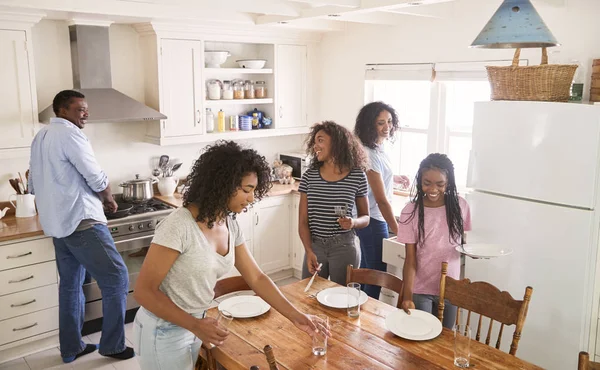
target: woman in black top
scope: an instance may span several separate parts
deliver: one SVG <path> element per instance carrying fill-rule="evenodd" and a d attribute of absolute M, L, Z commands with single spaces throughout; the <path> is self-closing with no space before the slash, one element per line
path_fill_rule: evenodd
<path fill-rule="evenodd" d="M 302 177 L 299 189 L 301 193 L 299 216 L 299 233 L 306 252 L 302 275 L 304 279 L 313 274 L 318 268 L 319 263 L 323 264 L 318 275 L 340 284 L 345 285 L 347 264 L 352 264 L 357 268 L 360 263 L 360 251 L 355 242 L 355 229 L 365 228 L 369 223 L 369 207 L 367 197 L 367 182 L 365 172 L 365 155 L 362 147 L 351 133 L 342 126 L 330 121 L 314 125 L 307 141 L 307 153 L 313 156 L 309 169 Z M 352 217 L 355 203 L 357 207 L 356 218 Z"/>

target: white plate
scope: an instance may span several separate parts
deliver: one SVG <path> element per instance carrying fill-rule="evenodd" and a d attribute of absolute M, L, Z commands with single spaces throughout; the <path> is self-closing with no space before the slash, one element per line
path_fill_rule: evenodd
<path fill-rule="evenodd" d="M 257 296 L 242 295 L 229 298 L 221 302 L 218 307 L 219 311 L 228 311 L 235 318 L 250 318 L 259 316 L 269 311 L 270 305 L 261 298 Z"/>
<path fill-rule="evenodd" d="M 433 339 L 440 335 L 442 329 L 442 325 L 439 319 L 428 312 L 411 309 L 411 314 L 409 315 L 402 310 L 398 310 L 391 313 L 386 317 L 386 328 L 399 337 L 410 340 L 420 341 Z"/>
<path fill-rule="evenodd" d="M 335 287 L 333 288 L 328 288 L 320 291 L 317 295 L 317 300 L 322 304 L 328 307 L 335 308 L 348 308 L 348 294 L 347 287 Z M 364 304 L 368 300 L 368 296 L 365 292 L 361 291 L 359 301 L 360 305 Z"/>
<path fill-rule="evenodd" d="M 492 244 L 466 244 L 462 246 L 457 246 L 455 249 L 459 252 L 472 257 L 481 258 L 491 258 L 504 256 L 509 255 L 513 253 L 512 249 L 500 245 Z"/>

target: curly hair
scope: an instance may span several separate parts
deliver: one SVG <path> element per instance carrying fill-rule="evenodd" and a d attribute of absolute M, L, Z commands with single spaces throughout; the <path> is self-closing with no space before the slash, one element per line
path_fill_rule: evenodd
<path fill-rule="evenodd" d="M 362 108 L 357 116 L 354 131 L 355 135 L 359 138 L 363 145 L 371 149 L 375 149 L 377 146 L 378 133 L 376 129 L 376 122 L 379 115 L 384 111 L 389 112 L 392 117 L 392 126 L 389 135 L 389 140 L 394 141 L 396 132 L 399 128 L 399 121 L 397 113 L 394 108 L 389 105 L 379 101 L 367 104 Z"/>
<path fill-rule="evenodd" d="M 463 221 L 455 179 L 454 170 L 454 166 L 450 159 L 444 154 L 436 153 L 432 153 L 425 158 L 421 163 L 413 185 L 416 189 L 416 193 L 412 201 L 416 206 L 407 220 L 402 224 L 408 224 L 418 215 L 418 231 L 417 244 L 422 242 L 425 234 L 424 227 L 424 202 L 425 194 L 422 188 L 422 177 L 424 172 L 431 169 L 435 169 L 440 171 L 446 175 L 447 179 L 447 184 L 446 191 L 444 195 L 445 201 L 447 224 L 449 231 L 449 238 L 450 242 L 461 240 L 464 230 L 463 225 Z"/>
<path fill-rule="evenodd" d="M 336 165 L 341 169 L 361 169 L 364 171 L 366 168 L 366 156 L 362 146 L 351 132 L 344 127 L 332 121 L 324 121 L 313 126 L 306 140 L 306 152 L 312 157 L 310 165 L 311 168 L 320 168 L 324 162 L 319 162 L 316 156 L 313 155 L 313 148 L 315 143 L 315 139 L 318 132 L 323 131 L 331 137 L 331 155 Z"/>
<path fill-rule="evenodd" d="M 206 146 L 203 152 L 193 165 L 190 173 L 187 178 L 187 183 L 189 187 L 183 196 L 183 206 L 186 207 L 191 204 L 195 204 L 199 210 L 197 221 L 206 221 L 208 227 L 212 228 L 216 220 L 227 215 L 236 216 L 228 208 L 228 203 L 230 199 L 240 188 L 243 177 L 254 172 L 259 182 L 254 192 L 254 199 L 257 203 L 266 195 L 271 188 L 270 167 L 264 156 L 260 155 L 256 150 L 243 148 L 238 144 L 232 141 L 218 141 L 213 145 Z"/>

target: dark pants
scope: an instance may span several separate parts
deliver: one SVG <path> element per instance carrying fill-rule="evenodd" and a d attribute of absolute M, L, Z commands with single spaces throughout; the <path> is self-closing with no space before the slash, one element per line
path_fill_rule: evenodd
<path fill-rule="evenodd" d="M 413 300 L 416 309 L 430 313 L 436 317 L 438 317 L 439 296 L 420 294 L 413 294 Z M 456 321 L 457 307 L 449 303 L 446 299 L 445 301 L 443 319 L 442 325 L 448 329 L 452 329 Z"/>
<path fill-rule="evenodd" d="M 56 255 L 56 262 L 60 278 L 59 291 L 59 336 L 61 357 L 72 357 L 82 352 L 85 347 L 81 337 L 81 332 L 84 321 L 85 307 L 85 299 L 82 288 L 87 270 L 97 282 L 102 294 L 103 318 L 102 333 L 99 350 L 100 354 L 105 355 L 115 354 L 124 351 L 126 347 L 125 343 L 124 322 L 129 281 L 127 268 L 121 256 L 117 251 L 111 235 L 106 225 L 98 224 L 90 228 L 82 231 L 77 231 L 66 237 L 53 239 Z"/>
<path fill-rule="evenodd" d="M 347 265 L 351 264 L 357 266 L 360 262 L 360 249 L 355 246 L 355 236 L 354 232 L 350 231 L 328 238 L 312 237 L 312 249 L 316 256 L 318 262 L 323 264 L 319 274 L 322 278 L 328 279 L 341 285 L 346 286 Z M 304 279 L 311 276 L 308 270 L 305 255 L 303 264 L 302 277 Z"/>
<path fill-rule="evenodd" d="M 360 268 L 366 268 L 381 271 L 387 271 L 387 265 L 382 260 L 382 254 L 383 240 L 389 237 L 388 227 L 386 222 L 370 218 L 369 226 L 365 228 L 356 230 L 360 241 L 361 255 L 361 261 Z M 367 295 L 378 300 L 379 298 L 381 287 L 370 285 L 364 285 L 363 289 Z"/>

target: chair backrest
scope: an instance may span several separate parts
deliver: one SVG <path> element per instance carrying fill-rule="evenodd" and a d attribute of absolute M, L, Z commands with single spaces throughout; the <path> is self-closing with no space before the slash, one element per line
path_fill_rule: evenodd
<path fill-rule="evenodd" d="M 470 325 L 471 311 L 479 315 L 477 330 L 475 339 L 479 342 L 483 316 L 488 317 L 490 321 L 485 343 L 489 346 L 494 321 L 498 321 L 501 325 L 495 347 L 499 350 L 501 341 L 504 325 L 516 325 L 509 353 L 514 356 L 517 350 L 533 289 L 530 287 L 526 287 L 523 301 L 515 300 L 508 292 L 502 291 L 487 282 L 472 282 L 468 279 L 456 280 L 447 276 L 447 263 L 443 261 L 440 285 L 440 293 L 438 311 L 438 318 L 443 321 L 444 300 L 448 300 L 451 304 L 468 311 L 467 325 Z M 456 322 L 458 323 L 460 310 L 457 310 Z"/>
<path fill-rule="evenodd" d="M 241 276 L 234 276 L 217 281 L 214 290 L 215 295 L 214 298 L 218 298 L 224 295 L 235 292 L 246 290 L 252 290 L 246 282 Z"/>
<path fill-rule="evenodd" d="M 578 370 L 600 370 L 600 363 L 598 362 L 592 362 L 589 360 L 589 356 L 587 352 L 583 351 L 579 353 L 578 367 Z"/>
<path fill-rule="evenodd" d="M 402 300 L 403 281 L 398 277 L 392 274 L 385 272 L 369 269 L 361 269 L 363 268 L 354 269 L 352 265 L 347 265 L 347 272 L 346 283 L 355 282 L 362 284 L 375 285 L 389 289 L 399 294 L 397 307 L 400 308 Z"/>
<path fill-rule="evenodd" d="M 264 348 L 264 352 L 268 363 L 269 365 L 269 370 L 279 370 L 272 347 L 270 345 L 266 345 Z"/>

